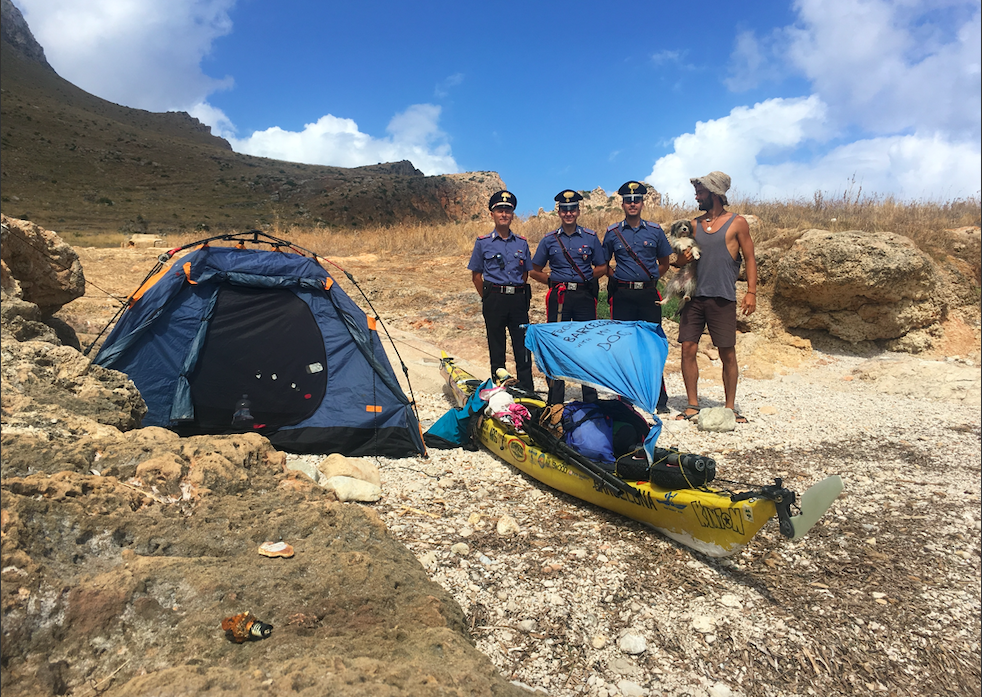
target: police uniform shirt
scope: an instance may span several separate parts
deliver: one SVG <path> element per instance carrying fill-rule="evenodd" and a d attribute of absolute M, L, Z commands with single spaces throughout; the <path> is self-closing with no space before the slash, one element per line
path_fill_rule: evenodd
<path fill-rule="evenodd" d="M 529 270 L 530 249 L 526 239 L 513 233 L 507 238 L 501 237 L 495 230 L 488 235 L 478 237 L 467 268 L 473 272 L 481 272 L 484 281 L 497 285 L 522 285 L 526 282 L 523 277 Z"/>
<path fill-rule="evenodd" d="M 597 234 L 589 229 L 577 226 L 572 235 L 567 235 L 561 228 L 545 236 L 540 242 L 532 260 L 533 266 L 549 266 L 550 270 L 549 278 L 551 282 L 578 282 L 589 281 L 594 278 L 593 267 L 606 264 L 607 258 Z M 566 251 L 582 273 L 582 277 L 570 264 L 569 260 L 563 250 L 565 246 Z"/>
<path fill-rule="evenodd" d="M 657 224 L 641 220 L 638 228 L 629 227 L 625 221 L 609 226 L 605 234 L 603 247 L 608 259 L 613 258 L 616 265 L 613 278 L 618 281 L 633 282 L 646 282 L 659 279 L 658 259 L 670 256 L 673 251 L 661 227 Z M 625 241 L 652 275 L 651 277 L 625 247 Z M 618 230 L 623 238 L 624 242 L 617 235 Z"/>

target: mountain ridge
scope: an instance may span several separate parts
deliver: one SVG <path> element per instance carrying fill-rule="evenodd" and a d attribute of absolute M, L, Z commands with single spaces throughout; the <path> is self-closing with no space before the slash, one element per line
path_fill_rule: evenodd
<path fill-rule="evenodd" d="M 2 55 L 0 59 L 2 183 L 1 209 L 9 216 L 31 220 L 46 227 L 82 235 L 107 232 L 163 234 L 197 230 L 224 230 L 297 226 L 349 231 L 363 226 L 408 223 L 442 223 L 475 219 L 485 214 L 488 196 L 505 185 L 494 171 L 426 176 L 407 161 L 347 168 L 289 162 L 235 153 L 227 141 L 211 134 L 210 128 L 184 112 L 156 113 L 118 105 L 89 94 L 56 74 L 17 8 L 8 0 L 2 0 Z"/>

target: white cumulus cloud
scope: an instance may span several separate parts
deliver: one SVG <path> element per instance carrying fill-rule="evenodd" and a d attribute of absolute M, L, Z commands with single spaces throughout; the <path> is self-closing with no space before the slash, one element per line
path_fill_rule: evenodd
<path fill-rule="evenodd" d="M 760 39 L 752 29 L 737 34 L 726 84 L 732 90 L 750 89 L 794 74 L 808 79 L 814 93 L 806 98 L 770 99 L 751 108 L 739 107 L 719 119 L 695 124 L 694 131 L 674 138 L 674 151 L 656 162 L 648 181 L 676 202 L 694 202 L 688 178 L 721 169 L 732 176 L 736 195 L 761 198 L 810 197 L 817 191 L 831 193 L 862 190 L 869 194 L 890 195 L 903 199 L 946 199 L 978 196 L 982 186 L 980 134 L 982 111 L 980 56 L 982 49 L 982 16 L 977 0 L 797 0 L 794 5 L 799 17 L 794 25 L 773 30 Z"/>
<path fill-rule="evenodd" d="M 647 180 L 662 194 L 679 203 L 694 200 L 689 179 L 716 170 L 722 170 L 730 175 L 734 183 L 734 193 L 757 195 L 761 189 L 755 175 L 759 158 L 770 153 L 776 154 L 794 148 L 807 139 L 824 137 L 826 110 L 820 99 L 813 96 L 808 98 L 768 100 L 752 107 L 736 107 L 727 117 L 706 122 L 698 122 L 693 133 L 684 134 L 674 139 L 674 152 L 658 160 Z"/>
<path fill-rule="evenodd" d="M 976 196 L 982 186 L 982 154 L 973 142 L 956 140 L 938 133 L 885 136 L 858 140 L 815 155 L 795 156 L 813 142 L 826 142 L 827 107 L 817 96 L 793 100 L 773 99 L 750 108 L 738 107 L 723 119 L 697 124 L 695 131 L 674 139 L 674 152 L 658 160 L 646 180 L 673 202 L 694 205 L 694 194 L 688 179 L 721 169 L 733 178 L 731 193 L 739 197 L 767 199 L 809 199 L 817 192 L 835 195 L 848 192 L 895 196 L 905 200 L 947 200 Z"/>
<path fill-rule="evenodd" d="M 982 52 L 982 15 L 977 1 L 954 0 L 943 4 L 933 0 L 797 0 L 800 24 L 788 29 L 788 58 L 812 82 L 813 88 L 829 106 L 830 112 L 839 122 L 856 124 L 878 134 L 906 129 L 935 130 L 978 140 L 982 107 L 980 56 Z"/>
<path fill-rule="evenodd" d="M 428 104 L 417 104 L 394 116 L 387 127 L 388 137 L 375 138 L 360 131 L 355 121 L 327 114 L 314 123 L 305 124 L 303 131 L 289 131 L 276 127 L 256 132 L 245 138 L 228 137 L 234 149 L 239 152 L 289 161 L 349 167 L 408 159 L 427 175 L 458 171 L 446 134 L 439 129 L 440 106 Z"/>
<path fill-rule="evenodd" d="M 761 41 L 753 30 L 743 30 L 736 35 L 728 69 L 729 77 L 723 81 L 730 91 L 739 92 L 755 88 L 762 82 L 780 79 L 783 67 L 773 59 L 772 39 Z"/>

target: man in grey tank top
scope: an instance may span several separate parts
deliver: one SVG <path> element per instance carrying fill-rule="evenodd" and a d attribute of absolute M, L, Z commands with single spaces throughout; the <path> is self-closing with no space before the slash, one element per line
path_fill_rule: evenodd
<path fill-rule="evenodd" d="M 725 407 L 734 410 L 737 423 L 746 423 L 747 419 L 735 411 L 735 398 L 738 375 L 738 364 L 735 350 L 737 305 L 736 284 L 742 260 L 746 261 L 747 290 L 739 304 L 743 315 L 751 315 L 756 308 L 757 270 L 753 244 L 746 219 L 725 210 L 728 203 L 725 192 L 730 188 L 731 178 L 718 170 L 707 175 L 691 179 L 699 209 L 705 212 L 693 221 L 694 238 L 701 251 L 698 267 L 697 288 L 691 300 L 683 307 L 680 315 L 678 339 L 682 348 L 682 372 L 689 405 L 676 418 L 680 420 L 691 420 L 697 417 L 700 410 L 698 395 L 699 368 L 697 361 L 698 341 L 707 327 L 721 360 Z M 687 250 L 674 264 L 680 267 L 692 261 L 691 250 Z"/>

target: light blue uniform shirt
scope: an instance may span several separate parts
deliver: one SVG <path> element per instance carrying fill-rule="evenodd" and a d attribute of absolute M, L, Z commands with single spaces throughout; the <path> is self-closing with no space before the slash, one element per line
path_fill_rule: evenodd
<path fill-rule="evenodd" d="M 527 240 L 513 233 L 507 238 L 503 238 L 493 230 L 489 235 L 477 237 L 467 269 L 482 273 L 484 281 L 499 285 L 521 285 L 525 283 L 524 276 L 530 269 L 529 262 L 531 254 Z"/>
<path fill-rule="evenodd" d="M 645 282 L 659 279 L 658 259 L 670 256 L 673 251 L 661 227 L 657 224 L 641 220 L 638 228 L 629 227 L 625 221 L 609 226 L 606 231 L 603 246 L 608 259 L 614 259 L 616 266 L 614 272 L 614 279 L 627 282 Z M 648 270 L 651 276 L 640 266 L 625 246 L 625 241 Z M 623 243 L 618 236 L 618 230 L 624 239 Z"/>
<path fill-rule="evenodd" d="M 551 282 L 580 282 L 589 281 L 594 278 L 593 267 L 607 264 L 607 258 L 596 232 L 578 225 L 572 235 L 567 235 L 561 228 L 546 235 L 538 245 L 532 260 L 533 266 L 549 266 L 549 277 Z M 563 250 L 564 246 L 569 256 L 579 269 L 582 275 L 573 268 Z"/>

